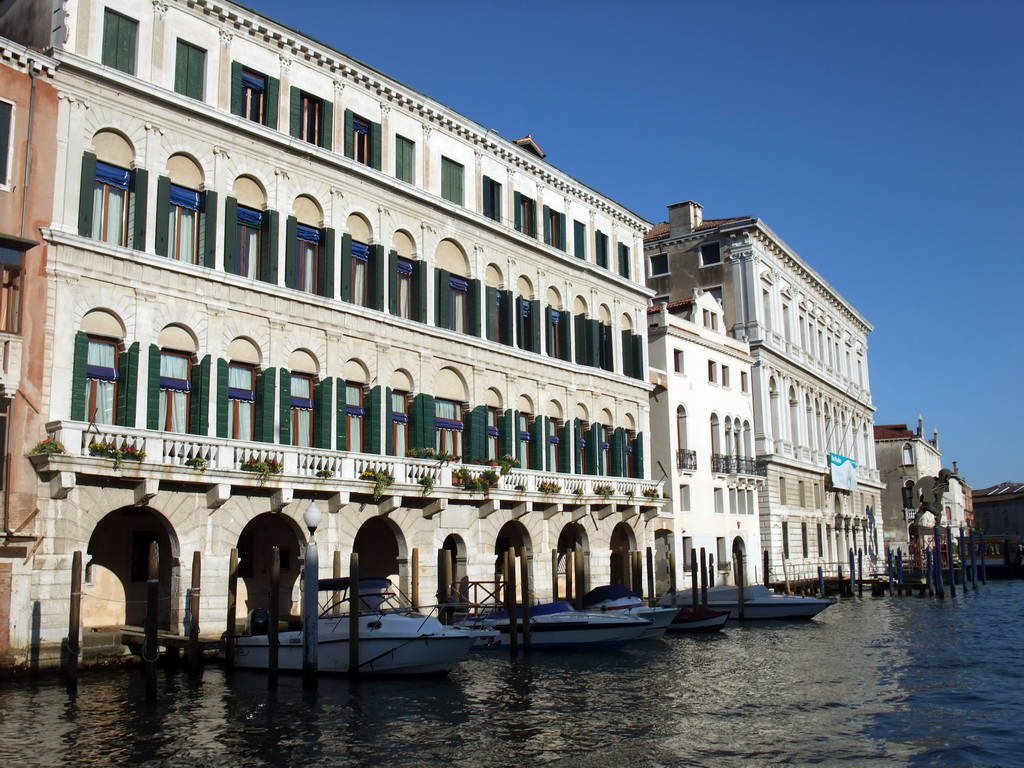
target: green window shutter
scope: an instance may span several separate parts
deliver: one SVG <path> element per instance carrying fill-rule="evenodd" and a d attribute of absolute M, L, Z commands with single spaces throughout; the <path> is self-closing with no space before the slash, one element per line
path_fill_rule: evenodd
<path fill-rule="evenodd" d="M 583 425 L 580 419 L 573 419 L 571 431 L 571 453 L 573 460 L 574 471 L 578 474 L 582 474 L 583 470 L 583 447 L 581 444 L 584 438 L 583 431 Z"/>
<path fill-rule="evenodd" d="M 477 406 L 466 412 L 465 417 L 466 442 L 464 443 L 467 454 L 470 458 L 485 458 L 487 454 L 487 438 L 486 434 L 487 406 Z"/>
<path fill-rule="evenodd" d="M 168 245 L 170 180 L 164 176 L 159 176 L 157 182 L 156 216 L 155 227 L 155 254 L 166 257 L 168 253 Z"/>
<path fill-rule="evenodd" d="M 366 398 L 366 431 L 364 445 L 364 450 L 369 453 L 377 455 L 381 454 L 382 408 L 382 389 L 379 385 L 370 389 Z"/>
<path fill-rule="evenodd" d="M 370 307 L 379 311 L 384 311 L 384 292 L 386 281 L 386 277 L 384 273 L 386 262 L 384 255 L 384 247 L 378 244 L 370 246 L 369 253 L 368 275 L 369 279 L 368 294 Z"/>
<path fill-rule="evenodd" d="M 522 194 L 518 191 L 514 193 L 514 226 L 515 230 L 521 232 L 523 231 L 522 209 Z"/>
<path fill-rule="evenodd" d="M 586 225 L 582 222 L 574 220 L 574 255 L 580 259 L 586 259 Z"/>
<path fill-rule="evenodd" d="M 545 308 L 544 324 L 545 330 L 545 335 L 546 353 L 550 356 L 554 357 L 555 343 L 555 336 L 557 329 L 552 316 L 553 310 L 550 306 Z"/>
<path fill-rule="evenodd" d="M 540 300 L 530 300 L 533 338 L 530 340 L 530 350 L 535 353 L 541 353 L 541 346 L 543 319 L 541 311 L 541 305 Z"/>
<path fill-rule="evenodd" d="M 119 426 L 135 428 L 138 368 L 139 360 L 139 343 L 134 341 L 120 357 L 119 364 L 118 399 L 116 410 L 116 421 Z"/>
<path fill-rule="evenodd" d="M 398 312 L 397 289 L 397 265 L 398 255 L 396 251 L 390 249 L 388 257 L 388 272 L 387 276 L 388 294 L 388 310 L 391 315 L 397 316 Z"/>
<path fill-rule="evenodd" d="M 203 200 L 201 218 L 201 235 L 202 251 L 200 255 L 200 262 L 202 266 L 213 269 L 216 262 L 217 213 L 217 193 L 211 189 L 202 193 Z"/>
<path fill-rule="evenodd" d="M 594 319 L 587 319 L 586 323 L 587 331 L 587 337 L 586 339 L 588 364 L 596 367 L 600 367 L 600 324 L 598 320 Z"/>
<path fill-rule="evenodd" d="M 88 336 L 85 332 L 79 331 L 75 334 L 73 358 L 73 369 L 71 401 L 71 412 L 70 416 L 73 421 L 84 421 L 86 417 L 86 389 L 88 350 Z"/>
<path fill-rule="evenodd" d="M 224 271 L 229 274 L 238 274 L 238 245 L 237 200 L 232 197 L 226 197 L 225 201 L 224 224 Z"/>
<path fill-rule="evenodd" d="M 510 409 L 505 411 L 501 418 L 499 426 L 499 455 L 504 456 L 515 456 L 516 452 L 516 445 L 518 445 L 516 412 Z"/>
<path fill-rule="evenodd" d="M 545 204 L 542 211 L 543 221 L 543 237 L 544 243 L 550 245 L 552 242 L 551 234 L 552 236 L 551 225 L 550 208 Z"/>
<path fill-rule="evenodd" d="M 578 315 L 574 317 L 575 335 L 575 362 L 580 365 L 584 365 L 588 364 L 586 353 L 586 315 Z"/>
<path fill-rule="evenodd" d="M 392 396 L 393 392 L 391 388 L 387 387 L 384 391 L 384 421 L 383 425 L 385 436 L 385 451 L 386 455 L 393 456 L 395 451 L 394 442 Z"/>
<path fill-rule="evenodd" d="M 231 67 L 231 77 L 230 110 L 233 115 L 243 116 L 244 104 L 244 94 L 242 84 L 242 64 L 237 61 L 233 61 Z"/>
<path fill-rule="evenodd" d="M 290 371 L 282 368 L 279 374 L 280 383 L 279 406 L 279 435 L 278 442 L 283 445 L 288 445 L 292 444 L 291 427 L 291 376 Z"/>
<path fill-rule="evenodd" d="M 410 448 L 433 448 L 435 444 L 435 438 L 436 428 L 434 399 L 432 395 L 422 393 L 414 396 L 410 409 Z"/>
<path fill-rule="evenodd" d="M 354 113 L 349 109 L 344 110 L 344 155 L 350 159 L 354 159 L 355 152 L 353 130 L 353 119 Z"/>
<path fill-rule="evenodd" d="M 639 335 L 633 335 L 631 341 L 633 352 L 632 356 L 633 362 L 633 377 L 640 380 L 646 380 L 646 374 L 644 356 L 644 348 L 643 337 Z"/>
<path fill-rule="evenodd" d="M 132 216 L 133 246 L 135 250 L 145 250 L 145 237 L 147 216 L 148 172 L 144 169 L 138 168 L 133 171 L 132 190 L 131 198 Z"/>
<path fill-rule="evenodd" d="M 327 378 L 314 385 L 313 441 L 314 447 L 321 449 L 329 449 L 331 444 L 331 422 L 334 411 L 333 396 L 333 379 Z"/>
<path fill-rule="evenodd" d="M 102 63 L 126 73 L 134 75 L 135 69 L 137 26 L 137 22 L 106 8 L 104 15 L 104 24 L 102 50 Z"/>
<path fill-rule="evenodd" d="M 412 305 L 413 318 L 419 322 L 427 324 L 427 265 L 421 260 L 417 260 L 413 262 L 412 288 L 413 287 Z"/>
<path fill-rule="evenodd" d="M 147 395 L 147 428 L 151 430 L 159 430 L 163 426 L 160 422 L 159 403 L 159 390 L 161 355 L 160 347 L 156 345 L 150 345 L 149 351 Z"/>
<path fill-rule="evenodd" d="M 560 442 L 558 456 L 559 454 L 559 463 L 558 472 L 567 473 L 572 473 L 572 461 L 574 453 L 573 442 L 573 424 L 572 420 L 567 420 L 559 430 L 559 438 Z"/>
<path fill-rule="evenodd" d="M 264 124 L 274 130 L 278 130 L 278 122 L 280 83 L 279 79 L 268 76 L 266 80 L 265 102 L 264 113 Z"/>
<path fill-rule="evenodd" d="M 320 251 L 320 263 L 318 267 L 318 294 L 324 298 L 335 299 L 335 231 L 331 228 L 325 228 L 322 232 L 322 241 Z"/>
<path fill-rule="evenodd" d="M 414 165 L 414 143 L 408 139 L 396 134 L 396 143 L 395 174 L 397 179 L 411 184 L 415 182 Z"/>
<path fill-rule="evenodd" d="M 298 289 L 298 269 L 297 262 L 298 258 L 297 247 L 297 219 L 293 216 L 287 216 L 286 223 L 285 264 L 285 286 L 294 289 Z"/>
<path fill-rule="evenodd" d="M 346 382 L 339 378 L 337 387 L 338 393 L 336 400 L 336 450 L 347 450 L 347 437 Z"/>
<path fill-rule="evenodd" d="M 229 408 L 228 392 L 229 380 L 229 364 L 227 360 L 217 359 L 217 402 L 216 433 L 218 438 L 224 439 L 228 438 Z"/>
<path fill-rule="evenodd" d="M 205 62 L 206 51 L 179 39 L 176 50 L 175 91 L 185 96 L 199 100 L 204 99 Z"/>
<path fill-rule="evenodd" d="M 190 414 L 189 433 L 204 436 L 208 434 L 209 428 L 210 384 L 211 358 L 208 354 L 196 365 L 192 367 Z"/>
<path fill-rule="evenodd" d="M 614 429 L 610 446 L 610 469 L 609 474 L 615 476 L 622 477 L 626 476 L 625 450 L 626 436 L 625 431 L 621 426 Z"/>
<path fill-rule="evenodd" d="M 597 265 L 604 268 L 608 268 L 608 261 L 607 244 L 608 246 L 607 236 L 598 230 L 595 234 L 595 252 Z"/>
<path fill-rule="evenodd" d="M 622 371 L 623 375 L 636 378 L 633 368 L 633 356 L 632 333 L 628 330 L 620 331 L 622 356 Z"/>
<path fill-rule="evenodd" d="M 258 374 L 256 388 L 256 400 L 254 434 L 258 442 L 274 443 L 274 425 L 276 378 L 277 374 L 275 368 L 267 368 Z"/>
<path fill-rule="evenodd" d="M 264 213 L 264 221 L 263 236 L 261 244 L 260 273 L 260 279 L 265 282 L 273 284 L 278 283 L 278 248 L 279 226 L 279 216 L 277 211 L 269 210 Z"/>
<path fill-rule="evenodd" d="M 566 235 L 566 217 L 564 213 L 559 213 L 558 216 L 559 240 L 559 247 L 563 252 L 568 250 Z"/>
<path fill-rule="evenodd" d="M 381 170 L 382 164 L 382 144 L 381 135 L 382 133 L 380 124 L 371 122 L 370 125 L 370 165 L 376 170 Z"/>
<path fill-rule="evenodd" d="M 562 311 L 558 331 L 561 337 L 561 350 L 562 352 L 561 359 L 567 361 L 572 360 L 571 349 L 571 345 L 573 322 L 573 318 L 571 313 L 567 311 Z"/>
<path fill-rule="evenodd" d="M 585 449 L 588 474 L 595 475 L 600 475 L 600 466 L 598 460 L 600 453 L 600 424 L 594 423 L 590 425 L 590 429 L 586 436 L 586 444 Z"/>
<path fill-rule="evenodd" d="M 619 274 L 623 277 L 630 278 L 630 250 L 628 246 L 623 243 L 618 243 L 619 267 Z"/>
<path fill-rule="evenodd" d="M 96 155 L 85 151 L 83 155 L 82 168 L 82 174 L 80 184 L 80 194 L 78 228 L 79 234 L 84 237 L 92 237 L 93 221 L 93 205 L 96 171 Z"/>
<path fill-rule="evenodd" d="M 516 305 L 515 297 L 511 290 L 501 291 L 500 321 L 501 327 L 505 329 L 505 338 L 499 338 L 500 342 L 510 346 L 513 344 L 512 331 L 514 324 Z"/>
<path fill-rule="evenodd" d="M 344 233 L 342 239 L 342 247 L 340 259 L 341 285 L 341 299 L 346 302 L 352 302 L 352 238 L 350 234 Z"/>
<path fill-rule="evenodd" d="M 442 175 L 441 194 L 443 199 L 458 205 L 464 205 L 463 181 L 464 177 L 464 168 L 461 164 L 442 156 Z"/>
<path fill-rule="evenodd" d="M 321 134 L 321 141 L 320 146 L 327 150 L 331 150 L 333 141 L 333 102 L 324 98 L 321 103 L 322 107 L 321 113 L 322 117 Z"/>
<path fill-rule="evenodd" d="M 438 328 L 450 329 L 452 324 L 451 311 L 451 273 L 446 270 L 435 268 L 436 300 L 436 313 L 435 322 Z"/>
<path fill-rule="evenodd" d="M 487 340 L 498 341 L 498 317 L 497 313 L 498 289 L 487 285 L 484 290 L 484 300 L 486 309 L 485 314 L 485 332 Z"/>
<path fill-rule="evenodd" d="M 546 424 L 547 420 L 544 416 L 538 415 L 534 417 L 530 427 L 530 467 L 536 470 L 541 470 L 545 469 L 546 450 Z"/>
<path fill-rule="evenodd" d="M 634 476 L 637 478 L 645 478 L 644 455 L 644 446 L 643 433 L 638 432 L 633 441 L 633 458 Z"/>
<path fill-rule="evenodd" d="M 495 213 L 493 204 L 492 193 L 494 183 L 491 178 L 485 175 L 482 181 L 482 212 L 485 217 L 491 219 L 495 219 Z"/>
<path fill-rule="evenodd" d="M 480 309 L 481 284 L 479 280 L 469 280 L 468 287 L 468 293 L 467 310 L 469 314 L 468 319 L 468 326 L 469 334 L 479 338 L 481 334 Z"/>
<path fill-rule="evenodd" d="M 295 138 L 300 138 L 301 134 L 301 90 L 293 85 L 290 90 L 289 123 L 289 135 Z"/>

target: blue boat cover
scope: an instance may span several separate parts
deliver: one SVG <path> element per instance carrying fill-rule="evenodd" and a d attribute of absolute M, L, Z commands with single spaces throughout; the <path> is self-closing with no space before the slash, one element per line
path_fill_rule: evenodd
<path fill-rule="evenodd" d="M 617 600 L 623 598 L 630 597 L 638 599 L 641 598 L 622 584 L 616 584 L 597 587 L 586 594 L 583 598 L 583 606 L 592 606 L 608 600 Z"/>
<path fill-rule="evenodd" d="M 351 581 L 350 577 L 341 577 L 339 578 L 329 578 L 319 579 L 318 584 L 318 591 L 345 591 L 349 589 Z M 367 577 L 359 580 L 360 593 L 377 590 L 382 592 L 387 590 L 391 585 L 390 579 L 382 578 L 377 578 Z"/>

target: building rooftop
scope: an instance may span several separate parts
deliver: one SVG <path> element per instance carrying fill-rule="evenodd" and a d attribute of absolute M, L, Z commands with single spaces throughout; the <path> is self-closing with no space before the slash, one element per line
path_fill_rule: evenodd
<path fill-rule="evenodd" d="M 972 496 L 975 503 L 993 501 L 1006 501 L 1024 498 L 1024 483 L 1007 481 L 990 487 L 981 489 L 973 489 Z"/>
<path fill-rule="evenodd" d="M 693 229 L 695 232 L 699 231 L 713 229 L 728 223 L 749 220 L 753 217 L 746 216 L 744 217 L 736 217 L 717 219 L 710 219 L 704 220 Z M 659 240 L 666 239 L 670 236 L 671 232 L 670 224 L 667 222 L 662 222 L 655 225 L 644 238 L 645 243 L 655 242 Z"/>
<path fill-rule="evenodd" d="M 895 439 L 907 439 L 916 437 L 915 433 L 908 429 L 906 424 L 900 424 L 880 425 L 876 424 L 874 427 L 874 440 Z"/>

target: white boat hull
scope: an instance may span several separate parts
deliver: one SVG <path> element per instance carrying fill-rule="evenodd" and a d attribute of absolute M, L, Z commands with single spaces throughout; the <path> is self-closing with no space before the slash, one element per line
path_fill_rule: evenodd
<path fill-rule="evenodd" d="M 436 619 L 424 616 L 420 622 L 403 615 L 400 621 L 394 621 L 395 616 L 367 614 L 359 616 L 359 659 L 358 674 L 381 675 L 445 675 L 465 656 L 481 634 L 442 626 Z M 350 674 L 350 652 L 349 617 L 319 619 L 317 658 L 319 673 Z M 269 637 L 264 635 L 238 637 L 235 641 L 234 667 L 268 670 L 270 661 Z M 278 669 L 284 671 L 301 671 L 303 667 L 303 634 L 300 630 L 279 632 Z"/>
<path fill-rule="evenodd" d="M 762 586 L 747 586 L 744 591 L 744 621 L 775 621 L 810 619 L 819 614 L 836 601 L 831 598 L 822 598 L 807 596 L 779 595 Z M 736 620 L 740 619 L 739 596 L 738 589 L 734 586 L 708 587 L 707 594 L 707 607 L 713 610 L 728 610 L 732 619 Z M 688 590 L 677 593 L 676 602 L 682 606 L 690 605 L 692 600 L 692 592 Z"/>
<path fill-rule="evenodd" d="M 630 616 L 618 611 L 608 613 L 571 611 L 532 616 L 527 624 L 531 649 L 594 649 L 611 650 L 616 649 L 637 638 L 652 624 L 649 620 Z M 500 638 L 485 637 L 477 641 L 473 648 L 485 650 L 507 650 L 510 643 L 510 624 L 508 618 L 490 619 L 485 617 L 476 622 L 462 625 L 468 628 L 478 627 L 498 630 Z M 517 624 L 517 645 L 523 645 L 522 624 L 521 620 Z"/>

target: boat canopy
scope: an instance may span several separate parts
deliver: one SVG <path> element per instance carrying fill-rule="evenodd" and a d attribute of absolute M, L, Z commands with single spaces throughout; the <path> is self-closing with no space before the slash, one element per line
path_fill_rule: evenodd
<path fill-rule="evenodd" d="M 388 591 L 391 586 L 390 580 L 385 578 L 366 577 L 359 580 L 359 587 L 360 595 L 371 593 L 375 593 Z M 338 578 L 329 578 L 319 579 L 318 584 L 318 591 L 346 591 L 350 588 L 351 580 L 349 577 L 340 577 Z"/>
<path fill-rule="evenodd" d="M 530 618 L 543 615 L 549 615 L 575 611 L 574 606 L 566 601 L 559 601 L 528 606 L 529 614 Z M 486 615 L 488 619 L 501 620 L 508 619 L 508 612 L 503 610 Z"/>
<path fill-rule="evenodd" d="M 625 598 L 641 599 L 639 596 L 630 590 L 625 585 L 619 584 L 613 584 L 594 588 L 583 596 L 583 606 L 592 606 L 607 601 L 619 600 Z"/>

